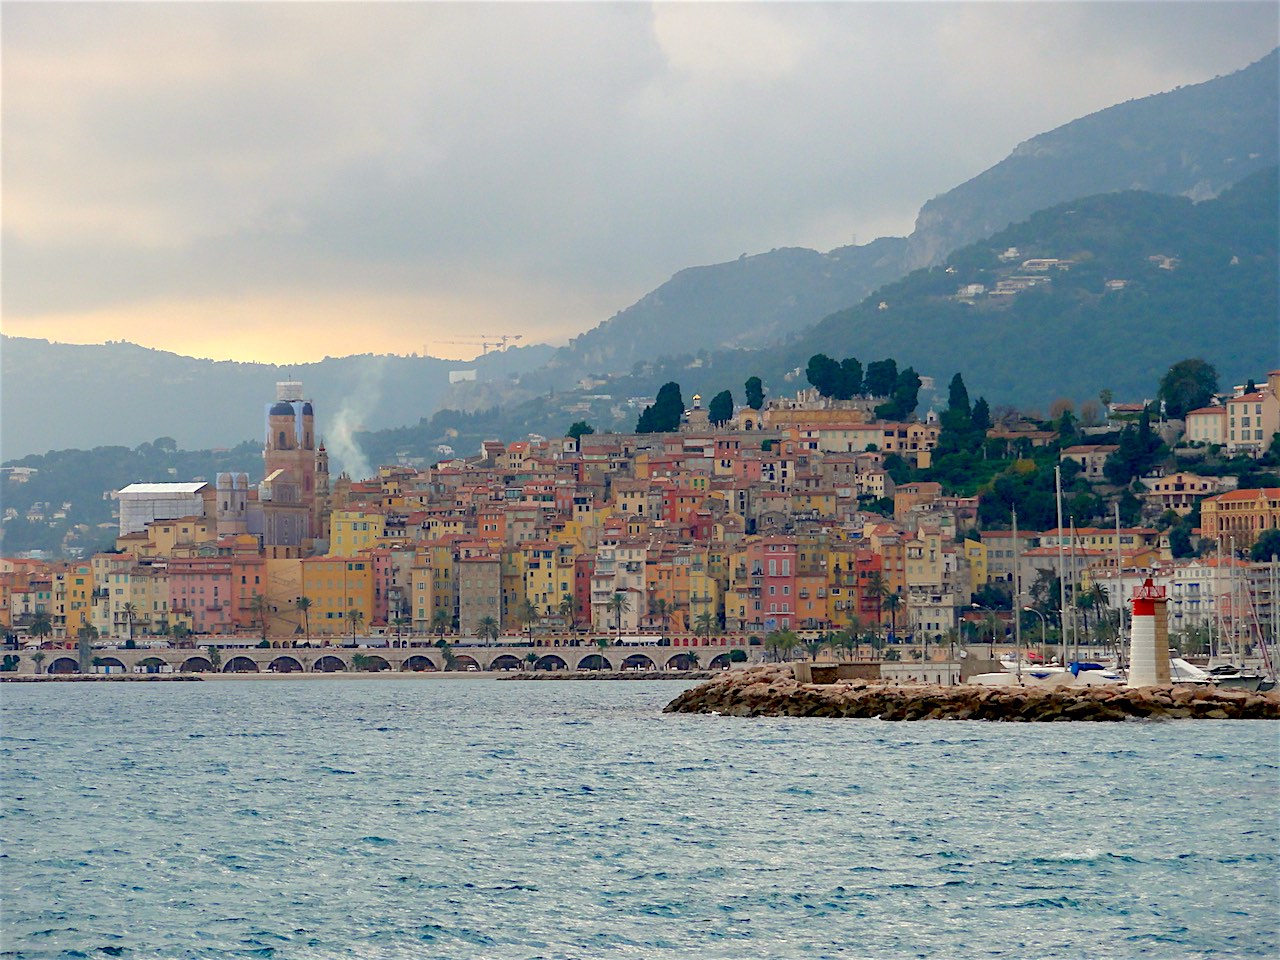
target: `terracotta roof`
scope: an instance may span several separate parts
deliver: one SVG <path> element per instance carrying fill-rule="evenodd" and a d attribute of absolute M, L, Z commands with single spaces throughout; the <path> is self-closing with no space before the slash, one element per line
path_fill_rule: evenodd
<path fill-rule="evenodd" d="M 1206 499 L 1214 501 L 1242 501 L 1280 498 L 1280 487 L 1272 487 L 1270 488 L 1262 488 L 1235 490 L 1222 493 Z"/>

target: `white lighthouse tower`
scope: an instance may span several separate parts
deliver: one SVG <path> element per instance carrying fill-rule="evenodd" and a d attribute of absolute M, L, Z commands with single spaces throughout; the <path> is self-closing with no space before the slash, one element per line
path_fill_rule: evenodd
<path fill-rule="evenodd" d="M 1164 587 L 1154 585 L 1148 577 L 1135 591 L 1132 600 L 1133 610 L 1128 688 L 1171 684 L 1167 616 L 1167 593 Z"/>

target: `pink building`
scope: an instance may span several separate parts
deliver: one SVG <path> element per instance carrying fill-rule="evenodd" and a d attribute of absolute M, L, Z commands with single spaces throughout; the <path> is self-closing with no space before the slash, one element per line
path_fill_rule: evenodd
<path fill-rule="evenodd" d="M 192 632 L 203 634 L 231 633 L 234 628 L 235 606 L 232 579 L 232 557 L 213 557 L 209 558 L 172 558 L 167 563 L 169 591 L 169 609 L 176 615 L 190 615 Z"/>

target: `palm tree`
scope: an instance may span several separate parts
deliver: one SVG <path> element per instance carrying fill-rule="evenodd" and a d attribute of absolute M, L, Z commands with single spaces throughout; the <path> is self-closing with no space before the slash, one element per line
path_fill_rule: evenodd
<path fill-rule="evenodd" d="M 524 658 L 524 662 L 528 664 L 530 670 L 532 670 L 535 664 L 539 658 L 537 654 L 531 651 Z"/>
<path fill-rule="evenodd" d="M 695 633 L 701 636 L 705 639 L 710 637 L 715 625 L 715 618 L 713 614 L 709 612 L 703 612 L 698 615 L 695 620 Z"/>
<path fill-rule="evenodd" d="M 295 607 L 301 616 L 303 623 L 305 641 L 308 647 L 310 646 L 309 611 L 313 601 L 308 597 L 304 595 L 296 598 L 295 603 Z"/>
<path fill-rule="evenodd" d="M 49 614 L 40 608 L 35 614 L 30 626 L 29 631 L 31 635 L 36 637 L 41 642 L 53 633 L 53 625 Z"/>
<path fill-rule="evenodd" d="M 267 640 L 268 615 L 270 608 L 269 602 L 265 595 L 257 592 L 250 600 L 249 608 L 258 624 L 260 629 L 260 636 L 263 641 Z"/>
<path fill-rule="evenodd" d="M 444 632 L 452 626 L 452 618 L 448 611 L 438 607 L 432 614 L 431 623 L 431 628 L 436 634 L 439 640 L 443 640 Z"/>
<path fill-rule="evenodd" d="M 665 598 L 658 598 L 654 604 L 654 610 L 662 620 L 663 628 L 663 634 L 666 635 L 669 631 L 669 627 L 670 615 L 674 608 Z"/>
<path fill-rule="evenodd" d="M 599 657 L 599 669 L 603 671 L 605 662 L 604 653 L 608 649 L 609 643 L 607 639 L 602 637 L 597 639 L 597 646 L 600 652 L 598 655 Z"/>
<path fill-rule="evenodd" d="M 397 639 L 396 646 L 403 646 L 402 638 L 404 627 L 411 625 L 411 619 L 402 613 L 395 615 L 391 622 L 394 630 L 394 635 Z"/>
<path fill-rule="evenodd" d="M 206 647 L 209 660 L 213 670 L 216 671 L 220 668 L 222 660 L 220 648 L 211 644 Z"/>
<path fill-rule="evenodd" d="M 127 631 L 127 642 L 131 643 L 134 639 L 133 634 L 134 623 L 137 612 L 135 605 L 131 602 L 127 602 L 122 605 L 121 610 L 125 620 Z"/>
<path fill-rule="evenodd" d="M 348 619 L 351 626 L 351 634 L 353 643 L 355 642 L 357 634 L 365 618 L 364 612 L 358 608 L 350 608 L 348 614 Z"/>
<path fill-rule="evenodd" d="M 623 591 L 616 591 L 606 604 L 607 610 L 614 615 L 617 637 L 620 642 L 621 626 L 622 615 L 631 610 L 631 602 L 628 596 Z"/>
<path fill-rule="evenodd" d="M 565 593 L 558 605 L 558 612 L 565 621 L 566 625 L 571 633 L 576 626 L 576 602 L 572 594 Z"/>
<path fill-rule="evenodd" d="M 850 615 L 848 624 L 844 633 L 845 642 L 844 646 L 849 650 L 852 657 L 856 659 L 860 649 L 860 641 L 864 626 L 860 617 L 855 613 Z"/>
<path fill-rule="evenodd" d="M 365 672 L 370 670 L 373 661 L 371 657 L 365 654 L 357 653 L 352 656 L 351 661 L 352 669 L 358 672 Z"/>
<path fill-rule="evenodd" d="M 477 633 L 479 637 L 489 643 L 497 640 L 500 635 L 500 625 L 497 619 L 491 616 L 487 615 L 479 620 L 477 624 Z"/>
<path fill-rule="evenodd" d="M 902 598 L 897 592 L 892 592 L 883 597 L 883 608 L 889 611 L 891 619 L 890 636 L 896 637 L 896 614 L 902 603 Z"/>
<path fill-rule="evenodd" d="M 796 647 L 799 642 L 798 638 L 791 630 L 775 630 L 765 637 L 766 646 L 773 652 L 775 661 L 779 662 L 783 659 L 790 659 L 790 654 Z"/>
<path fill-rule="evenodd" d="M 700 653 L 695 649 L 691 648 L 684 651 L 683 652 L 687 658 L 690 665 L 689 669 L 695 669 L 700 667 Z"/>
<path fill-rule="evenodd" d="M 948 647 L 948 659 L 952 661 L 956 660 L 955 651 L 955 647 L 960 638 L 960 630 L 954 626 L 947 629 L 944 639 Z"/>
<path fill-rule="evenodd" d="M 867 591 L 876 601 L 876 617 L 877 623 L 882 625 L 884 600 L 892 592 L 881 571 L 876 570 L 871 573 L 867 580 Z"/>
<path fill-rule="evenodd" d="M 32 656 L 32 659 L 35 664 L 35 672 L 37 675 L 41 673 L 41 664 L 46 658 L 45 652 L 37 650 Z"/>
<path fill-rule="evenodd" d="M 809 655 L 811 661 L 816 661 L 820 653 L 828 644 L 830 638 L 828 635 L 814 639 L 805 641 L 801 644 L 805 650 Z"/>
<path fill-rule="evenodd" d="M 517 618 L 525 627 L 528 641 L 531 645 L 533 629 L 541 618 L 538 608 L 527 596 L 518 607 Z"/>

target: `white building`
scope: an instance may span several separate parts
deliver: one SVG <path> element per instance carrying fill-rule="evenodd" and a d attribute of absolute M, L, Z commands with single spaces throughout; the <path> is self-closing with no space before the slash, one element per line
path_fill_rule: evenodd
<path fill-rule="evenodd" d="M 120 536 L 144 531 L 147 524 L 155 520 L 174 519 L 185 517 L 202 517 L 206 515 L 206 499 L 213 499 L 213 490 L 207 482 L 185 482 L 181 483 L 133 483 L 113 495 L 120 503 Z"/>

